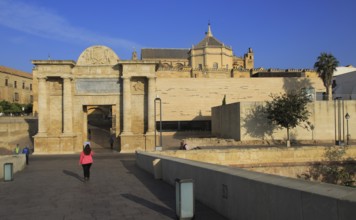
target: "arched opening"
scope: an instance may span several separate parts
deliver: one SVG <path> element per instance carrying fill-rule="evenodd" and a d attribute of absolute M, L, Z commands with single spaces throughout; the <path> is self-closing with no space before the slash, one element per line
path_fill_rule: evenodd
<path fill-rule="evenodd" d="M 87 127 L 86 131 L 87 131 L 86 139 L 90 142 L 92 147 L 94 151 L 104 151 L 111 150 L 114 144 L 115 140 L 115 136 L 113 131 L 113 127 L 112 106 L 110 105 L 88 105 L 86 107 Z"/>

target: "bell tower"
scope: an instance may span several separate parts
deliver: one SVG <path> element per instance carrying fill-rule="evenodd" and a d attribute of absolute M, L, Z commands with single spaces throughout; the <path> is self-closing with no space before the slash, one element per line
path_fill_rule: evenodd
<path fill-rule="evenodd" d="M 249 48 L 248 52 L 244 55 L 244 68 L 247 69 L 253 69 L 254 67 L 254 54 L 252 48 Z"/>

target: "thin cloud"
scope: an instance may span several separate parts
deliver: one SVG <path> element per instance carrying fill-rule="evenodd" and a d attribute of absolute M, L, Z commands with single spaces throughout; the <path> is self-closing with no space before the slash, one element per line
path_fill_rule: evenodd
<path fill-rule="evenodd" d="M 43 7 L 30 5 L 22 2 L 17 2 L 9 0 L 0 0 L 0 25 L 34 35 L 51 39 L 71 42 L 75 41 L 76 42 L 92 44 L 107 44 L 111 46 L 118 47 L 130 50 L 134 47 L 139 48 L 142 46 L 134 42 L 123 39 L 104 36 L 82 28 L 73 26 L 64 18 L 47 8 Z"/>

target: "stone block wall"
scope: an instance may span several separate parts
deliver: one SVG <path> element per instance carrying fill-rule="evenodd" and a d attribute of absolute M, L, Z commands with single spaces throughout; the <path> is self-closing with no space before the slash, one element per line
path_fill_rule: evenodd
<path fill-rule="evenodd" d="M 270 93 L 276 94 L 283 93 L 288 89 L 292 89 L 313 86 L 317 92 L 321 92 L 326 91 L 321 80 L 317 78 L 230 78 L 218 78 L 214 79 L 204 78 L 156 78 L 156 94 L 162 99 L 163 119 L 165 121 L 194 120 L 209 120 L 211 116 L 211 109 L 212 107 L 221 105 L 225 94 L 226 96 L 226 103 L 244 102 L 247 101 L 252 102 L 270 100 Z"/>
<path fill-rule="evenodd" d="M 37 118 L 27 117 L 0 117 L 0 148 L 9 149 L 7 150 L 12 151 L 15 149 L 17 142 L 22 149 L 26 145 L 33 145 L 33 135 L 37 134 L 38 128 L 38 123 Z"/>
<path fill-rule="evenodd" d="M 211 149 L 195 150 L 185 151 L 185 150 L 154 152 L 156 154 L 197 161 L 228 166 L 247 167 L 254 167 L 277 164 L 297 164 L 321 162 L 326 160 L 325 154 L 329 147 L 321 146 L 314 146 L 310 147 L 306 147 L 240 147 L 220 149 Z M 346 152 L 347 152 L 344 159 L 349 158 L 356 158 L 356 146 L 348 146 Z"/>

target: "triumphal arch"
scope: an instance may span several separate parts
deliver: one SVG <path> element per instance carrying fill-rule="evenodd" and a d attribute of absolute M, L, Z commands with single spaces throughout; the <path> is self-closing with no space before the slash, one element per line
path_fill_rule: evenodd
<path fill-rule="evenodd" d="M 92 46 L 83 51 L 76 62 L 68 60 L 33 60 L 35 66 L 33 71 L 36 97 L 38 119 L 39 123 L 38 133 L 34 138 L 36 153 L 54 153 L 77 152 L 82 150 L 83 143 L 88 139 L 88 111 L 91 106 L 109 106 L 112 119 L 111 133 L 115 138 L 115 146 L 119 146 L 120 152 L 131 152 L 137 149 L 149 150 L 154 148 L 154 105 L 156 80 L 155 75 L 155 62 L 138 60 L 134 56 L 132 60 L 121 61 L 114 51 L 104 46 Z"/>

